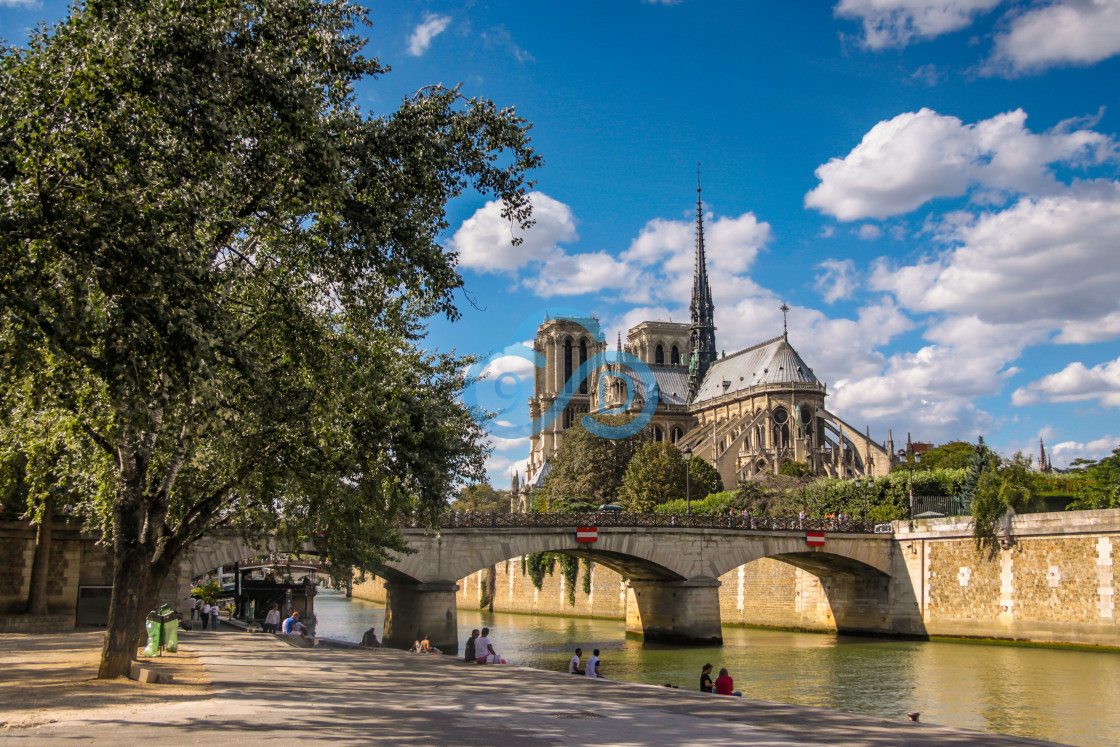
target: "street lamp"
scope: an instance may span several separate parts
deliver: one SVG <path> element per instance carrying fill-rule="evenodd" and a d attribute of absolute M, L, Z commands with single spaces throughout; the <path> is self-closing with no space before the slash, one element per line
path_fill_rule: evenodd
<path fill-rule="evenodd" d="M 912 483 L 913 472 L 920 464 L 921 459 L 920 454 L 916 453 L 908 457 L 905 466 L 908 471 L 908 486 L 910 513 L 910 518 L 913 519 L 915 512 L 915 500 L 913 492 Z"/>
<path fill-rule="evenodd" d="M 691 515 L 690 484 L 690 462 L 692 454 L 692 450 L 691 447 L 686 445 L 682 452 L 685 459 L 686 471 L 686 513 Z"/>

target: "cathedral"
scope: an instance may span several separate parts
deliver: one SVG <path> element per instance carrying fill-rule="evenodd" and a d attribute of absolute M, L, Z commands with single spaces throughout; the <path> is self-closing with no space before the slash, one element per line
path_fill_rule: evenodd
<path fill-rule="evenodd" d="M 668 441 L 709 461 L 720 473 L 729 490 L 741 481 L 777 473 L 785 462 L 803 462 L 817 475 L 840 477 L 876 477 L 890 472 L 894 450 L 890 436 L 884 444 L 871 440 L 869 428 L 862 433 L 826 409 L 827 387 L 792 346 L 785 327 L 781 335 L 730 354 L 717 355 L 713 303 L 707 275 L 702 208 L 698 188 L 694 276 L 690 308 L 691 323 L 643 321 L 630 329 L 623 344 L 620 333 L 615 349 L 633 355 L 647 365 L 657 388 L 657 404 L 646 434 L 655 441 Z M 523 495 L 542 484 L 549 471 L 549 460 L 559 447 L 566 431 L 584 415 L 623 407 L 632 391 L 628 412 L 641 412 L 648 394 L 642 376 L 621 364 L 609 363 L 576 384 L 563 413 L 531 436 L 531 451 L 524 485 L 514 476 L 514 495 Z M 533 349 L 545 356 L 546 366 L 535 370 L 534 393 L 528 404 L 533 421 L 548 413 L 580 365 L 608 349 L 596 319 L 548 318 L 538 329 Z"/>

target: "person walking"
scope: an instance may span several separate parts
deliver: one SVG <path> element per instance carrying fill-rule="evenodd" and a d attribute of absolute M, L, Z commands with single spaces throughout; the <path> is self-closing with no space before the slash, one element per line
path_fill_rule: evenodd
<path fill-rule="evenodd" d="M 266 615 L 263 625 L 263 631 L 266 633 L 277 633 L 280 622 L 280 615 L 278 603 L 274 603 Z"/>
<path fill-rule="evenodd" d="M 200 609 L 201 625 L 201 629 L 204 631 L 208 629 L 210 613 L 210 603 L 204 600 Z"/>
<path fill-rule="evenodd" d="M 588 659 L 585 671 L 585 675 L 590 678 L 603 678 L 600 669 L 599 649 L 594 649 L 592 656 Z"/>
<path fill-rule="evenodd" d="M 585 675 L 584 670 L 580 668 L 582 652 L 582 649 L 577 647 L 574 652 L 574 654 L 569 663 L 569 674 Z"/>
<path fill-rule="evenodd" d="M 219 619 L 219 613 L 220 609 L 216 602 L 210 607 L 211 623 L 211 631 L 215 633 L 218 629 Z"/>

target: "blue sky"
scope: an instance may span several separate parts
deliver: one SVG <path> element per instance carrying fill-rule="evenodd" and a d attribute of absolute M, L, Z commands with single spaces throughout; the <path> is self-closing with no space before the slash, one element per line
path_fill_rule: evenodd
<path fill-rule="evenodd" d="M 610 337 L 645 318 L 687 319 L 697 166 L 700 161 L 719 347 L 730 352 L 781 333 L 781 302 L 790 304 L 790 340 L 830 389 L 829 408 L 854 425 L 870 424 L 874 437 L 933 441 L 984 438 L 1005 453 L 1036 448 L 1043 435 L 1058 465 L 1080 456 L 1099 457 L 1120 445 L 1120 301 L 1120 0 L 848 0 L 760 3 L 705 0 L 536 3 L 479 2 L 370 2 L 369 53 L 393 68 L 383 79 L 362 83 L 357 100 L 371 113 L 388 113 L 405 96 L 428 83 L 461 84 L 466 95 L 485 97 L 533 122 L 533 140 L 546 163 L 535 175 L 537 224 L 515 249 L 494 205 L 470 195 L 452 205 L 446 246 L 457 251 L 468 290 L 480 308 L 463 301 L 464 319 L 431 325 L 431 345 L 494 358 L 492 369 L 525 377 L 520 391 L 506 387 L 511 420 L 524 420 L 532 369 L 500 350 L 527 339 L 546 311 L 596 313 Z M 64 4 L 0 1 L 0 36 L 18 43 L 35 20 L 60 18 Z M 499 487 L 527 456 L 526 440 L 495 440 L 490 475 Z"/>

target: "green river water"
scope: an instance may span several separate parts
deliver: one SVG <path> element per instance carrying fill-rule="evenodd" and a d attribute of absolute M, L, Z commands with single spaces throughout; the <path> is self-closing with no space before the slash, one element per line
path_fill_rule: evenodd
<path fill-rule="evenodd" d="M 1120 653 L 991 644 L 899 641 L 872 638 L 723 627 L 723 648 L 687 648 L 646 644 L 639 638 L 626 636 L 622 621 L 458 611 L 460 648 L 473 628 L 490 627 L 496 650 L 512 664 L 565 672 L 573 648 L 600 649 L 603 673 L 612 679 L 653 684 L 670 683 L 684 689 L 698 689 L 701 666 L 708 661 L 717 669 L 726 667 L 746 697 L 820 707 L 900 719 L 909 711 L 921 711 L 921 721 L 1096 747 L 1120 745 Z M 383 632 L 384 605 L 346 598 L 339 592 L 321 592 L 315 601 L 318 636 L 355 641 L 371 626 Z"/>

